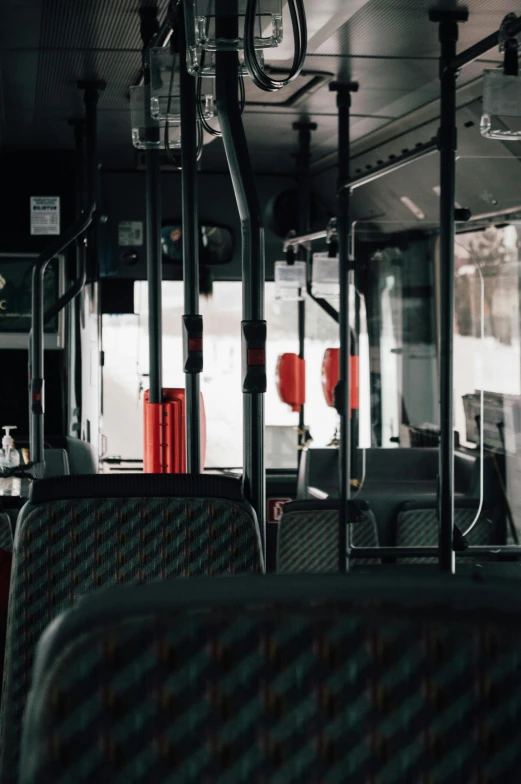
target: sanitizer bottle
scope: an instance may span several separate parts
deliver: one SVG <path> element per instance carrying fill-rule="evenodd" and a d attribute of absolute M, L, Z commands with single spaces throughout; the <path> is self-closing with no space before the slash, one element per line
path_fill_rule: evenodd
<path fill-rule="evenodd" d="M 9 433 L 17 427 L 13 426 L 3 426 L 5 433 L 2 439 L 2 448 L 0 451 L 0 495 L 12 495 L 20 483 L 19 479 L 12 477 L 1 477 L 1 471 L 18 467 L 20 464 L 20 456 L 15 447 L 13 439 Z"/>

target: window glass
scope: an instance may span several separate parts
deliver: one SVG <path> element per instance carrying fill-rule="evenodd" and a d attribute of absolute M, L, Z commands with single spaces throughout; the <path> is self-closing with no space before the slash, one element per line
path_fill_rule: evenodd
<path fill-rule="evenodd" d="M 474 447 L 479 439 L 474 418 L 479 415 L 479 391 L 485 392 L 486 423 L 492 406 L 497 409 L 497 416 L 503 421 L 503 409 L 511 404 L 518 408 L 521 391 L 521 361 L 519 296 L 521 281 L 521 266 L 518 262 L 520 228 L 514 225 L 498 228 L 492 226 L 483 231 L 457 235 L 455 262 L 456 273 L 455 288 L 454 382 L 456 405 L 455 412 L 456 424 L 462 443 Z M 501 448 L 500 439 L 515 437 L 514 423 L 505 421 L 503 434 L 489 432 L 484 441 Z"/>
<path fill-rule="evenodd" d="M 204 321 L 204 370 L 201 376 L 201 388 L 205 403 L 207 430 L 206 467 L 242 467 L 243 409 L 240 326 L 242 314 L 242 283 L 235 282 L 215 282 L 211 299 L 201 298 L 200 308 Z M 103 316 L 103 335 L 105 356 L 104 379 L 104 417 L 103 428 L 107 455 L 135 459 L 143 458 L 143 393 L 148 387 L 149 358 L 148 341 L 148 291 L 146 282 L 136 282 L 135 287 L 135 315 Z M 298 417 L 278 397 L 275 381 L 275 372 L 278 355 L 286 351 L 298 351 L 297 303 L 284 303 L 276 300 L 274 284 L 266 284 L 266 314 L 268 325 L 267 359 L 268 389 L 266 396 L 266 413 L 268 464 L 270 455 L 285 454 L 285 467 L 297 467 Z M 184 387 L 182 336 L 180 326 L 184 308 L 182 282 L 163 282 L 163 386 L 168 387 Z"/>
<path fill-rule="evenodd" d="M 399 237 L 378 237 L 378 250 L 370 243 L 359 248 L 361 286 L 366 295 L 370 349 L 371 419 L 371 445 L 387 448 L 437 445 L 439 424 L 437 347 L 436 342 L 434 257 L 434 236 L 401 233 Z"/>
<path fill-rule="evenodd" d="M 241 282 L 215 282 L 213 296 L 208 300 L 201 297 L 201 311 L 204 321 L 204 370 L 201 376 L 201 390 L 205 400 L 207 434 L 206 467 L 242 467 L 243 412 L 240 323 L 242 312 L 242 295 Z M 135 315 L 103 316 L 103 336 L 105 356 L 104 377 L 104 415 L 103 428 L 107 456 L 129 459 L 143 459 L 143 393 L 148 387 L 149 358 L 148 335 L 148 295 L 146 282 L 137 282 L 135 286 Z M 266 357 L 267 364 L 266 423 L 266 465 L 273 468 L 296 468 L 298 460 L 298 432 L 299 416 L 280 400 L 276 386 L 277 357 L 286 352 L 298 353 L 298 303 L 281 301 L 275 298 L 275 283 L 268 282 L 264 291 L 268 334 Z M 325 350 L 339 346 L 338 324 L 309 298 L 306 305 L 306 423 L 312 436 L 314 447 L 328 446 L 335 436 L 338 420 L 337 411 L 327 406 L 322 387 L 321 369 Z M 183 312 L 183 291 L 181 282 L 163 282 L 163 386 L 183 388 L 181 320 Z M 369 354 L 364 303 L 362 303 L 360 347 L 361 357 L 361 400 L 369 400 Z M 366 416 L 360 424 L 367 443 L 370 438 L 369 406 L 365 405 Z M 350 309 L 354 315 L 354 290 Z"/>

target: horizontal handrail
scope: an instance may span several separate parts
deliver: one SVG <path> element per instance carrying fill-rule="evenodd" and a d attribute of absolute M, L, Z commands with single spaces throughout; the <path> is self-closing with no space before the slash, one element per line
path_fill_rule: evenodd
<path fill-rule="evenodd" d="M 408 558 L 427 557 L 438 558 L 440 548 L 431 546 L 420 546 L 360 547 L 352 546 L 350 550 L 350 558 L 370 559 L 389 558 Z M 490 545 L 488 546 L 470 546 L 464 550 L 459 550 L 455 551 L 457 557 L 466 557 L 504 555 L 510 555 L 521 556 L 521 546 L 510 545 L 494 546 Z"/>

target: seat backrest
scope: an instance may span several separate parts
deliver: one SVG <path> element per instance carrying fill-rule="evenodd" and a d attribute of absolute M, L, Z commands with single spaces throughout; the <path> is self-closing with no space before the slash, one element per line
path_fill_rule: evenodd
<path fill-rule="evenodd" d="M 113 589 L 86 598 L 50 628 L 39 643 L 32 692 L 25 719 L 21 784 L 126 782 L 155 784 L 246 781 L 516 782 L 521 764 L 521 643 L 519 580 L 505 580 L 489 585 L 463 578 L 435 578 L 353 573 L 345 576 L 272 576 L 215 580 L 191 579 L 181 593 L 169 584 Z"/>
<path fill-rule="evenodd" d="M 12 526 L 10 518 L 7 513 L 0 513 L 0 673 L 3 673 L 3 665 L 5 646 L 10 580 L 12 563 L 13 541 Z"/>
<path fill-rule="evenodd" d="M 106 586 L 121 583 L 139 583 L 181 576 L 234 574 L 263 571 L 259 531 L 253 509 L 244 501 L 240 480 L 215 476 L 161 475 L 90 475 L 44 480 L 33 484 L 29 501 L 22 511 L 17 526 L 10 596 L 2 704 L 2 752 L 0 778 L 2 784 L 16 781 L 22 715 L 29 686 L 34 647 L 42 630 L 59 613 L 71 606 L 78 596 Z"/>
<path fill-rule="evenodd" d="M 334 572 L 338 571 L 339 527 L 339 501 L 320 501 L 316 500 L 291 502 L 284 505 L 278 529 L 277 552 L 277 573 L 307 572 L 312 573 Z M 378 546 L 378 535 L 376 521 L 367 503 L 361 501 L 357 504 L 363 512 L 365 520 L 351 525 L 351 541 L 354 546 L 363 547 Z M 366 559 L 353 559 L 353 565 L 365 563 Z"/>
<path fill-rule="evenodd" d="M 58 477 L 70 474 L 70 467 L 67 452 L 63 449 L 53 449 L 45 449 L 44 453 L 45 465 L 45 477 Z"/>
<path fill-rule="evenodd" d="M 435 502 L 428 501 L 423 503 L 411 502 L 404 504 L 397 517 L 396 540 L 396 546 L 437 546 L 439 538 L 438 527 L 438 517 Z M 489 510 L 483 509 L 480 513 L 478 520 L 466 538 L 469 545 L 483 545 L 496 544 L 497 524 Z M 454 522 L 463 534 L 475 520 L 479 507 L 479 501 L 458 499 L 455 503 Z M 436 562 L 436 558 L 404 558 L 399 561 L 405 563 L 423 563 Z"/>
<path fill-rule="evenodd" d="M 305 500 L 310 498 L 309 487 L 316 488 L 332 498 L 338 498 L 338 448 L 309 448 L 302 452 L 299 466 L 297 492 L 298 499 Z"/>
<path fill-rule="evenodd" d="M 3 511 L 0 515 L 0 550 L 6 551 L 12 554 L 13 548 L 13 537 L 11 521 L 9 515 Z"/>

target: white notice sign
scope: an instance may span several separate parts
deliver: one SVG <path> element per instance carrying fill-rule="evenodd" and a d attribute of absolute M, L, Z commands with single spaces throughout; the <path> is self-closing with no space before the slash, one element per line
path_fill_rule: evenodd
<path fill-rule="evenodd" d="M 30 209 L 31 235 L 60 235 L 60 197 L 54 196 L 46 197 L 36 196 L 30 198 Z"/>
<path fill-rule="evenodd" d="M 125 221 L 118 224 L 118 246 L 143 246 L 143 221 Z"/>

